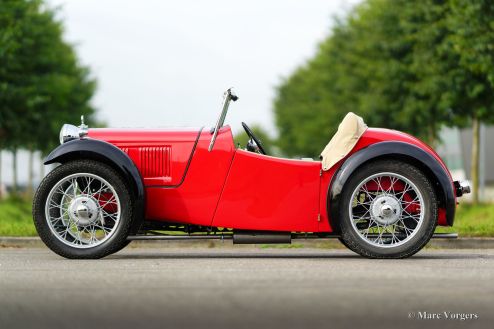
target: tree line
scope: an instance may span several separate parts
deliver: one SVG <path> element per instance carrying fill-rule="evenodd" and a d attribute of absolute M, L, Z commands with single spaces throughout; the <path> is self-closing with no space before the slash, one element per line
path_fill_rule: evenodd
<path fill-rule="evenodd" d="M 78 122 L 81 115 L 85 115 L 87 121 L 93 121 L 95 110 L 90 103 L 96 87 L 96 82 L 88 68 L 79 62 L 73 46 L 63 39 L 63 27 L 61 21 L 56 18 L 56 10 L 49 7 L 40 0 L 3 0 L 0 9 L 0 150 L 9 151 L 13 156 L 13 193 L 17 193 L 17 151 L 24 148 L 30 152 L 28 189 L 32 187 L 33 155 L 36 150 L 45 155 L 57 145 L 59 131 L 63 122 Z M 0 181 L 1 179 L 1 157 L 0 159 Z"/>
<path fill-rule="evenodd" d="M 278 85 L 274 104 L 275 121 L 280 135 L 277 144 L 286 155 L 303 155 L 318 156 L 346 113 L 352 111 L 364 117 L 369 126 L 386 127 L 405 131 L 423 139 L 433 146 L 439 142 L 439 131 L 443 126 L 464 127 L 471 126 L 473 130 L 472 161 L 473 202 L 478 202 L 479 132 L 480 123 L 492 123 L 494 119 L 494 2 L 487 0 L 366 0 L 355 8 L 344 19 L 337 19 L 328 37 L 319 44 L 316 54 Z"/>

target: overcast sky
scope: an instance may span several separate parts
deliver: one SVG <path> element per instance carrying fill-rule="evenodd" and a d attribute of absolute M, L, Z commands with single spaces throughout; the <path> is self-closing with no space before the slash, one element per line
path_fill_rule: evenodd
<path fill-rule="evenodd" d="M 274 127 L 271 106 L 275 86 L 295 68 L 315 53 L 316 45 L 328 34 L 333 15 L 342 15 L 358 1 L 328 0 L 285 0 L 281 1 L 257 0 L 241 1 L 207 0 L 156 1 L 146 0 L 137 1 L 97 0 L 49 0 L 54 6 L 61 6 L 60 17 L 64 20 L 66 28 L 66 39 L 77 45 L 77 50 L 83 63 L 90 66 L 100 84 L 94 102 L 99 111 L 99 117 L 113 126 L 192 126 L 213 125 L 220 109 L 222 92 L 232 85 L 240 97 L 227 119 L 235 130 L 240 129 L 240 121 L 261 124 L 272 132 Z"/>
<path fill-rule="evenodd" d="M 63 19 L 66 29 L 65 38 L 75 45 L 81 61 L 90 67 L 98 82 L 98 89 L 93 102 L 98 110 L 98 117 L 115 127 L 213 126 L 219 113 L 223 91 L 232 85 L 241 99 L 232 105 L 226 121 L 236 133 L 241 129 L 240 122 L 261 124 L 274 135 L 274 120 L 271 112 L 275 86 L 299 65 L 314 54 L 318 43 L 329 34 L 333 15 L 342 16 L 360 0 L 254 0 L 242 1 L 210 0 L 206 1 L 194 0 L 167 1 L 153 0 L 128 1 L 116 0 L 48 0 L 50 6 L 60 6 L 59 18 Z M 10 156 L 4 155 L 4 181 L 10 181 Z M 23 154 L 19 171 L 20 179 L 25 180 L 25 157 Z"/>

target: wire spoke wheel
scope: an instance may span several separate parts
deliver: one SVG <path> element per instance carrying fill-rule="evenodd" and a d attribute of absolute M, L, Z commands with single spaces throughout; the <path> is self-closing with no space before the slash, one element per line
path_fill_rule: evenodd
<path fill-rule="evenodd" d="M 121 214 L 121 205 L 119 197 L 114 187 L 100 176 L 90 173 L 78 173 L 64 177 L 53 186 L 48 195 L 45 206 L 45 215 L 46 221 L 52 233 L 65 245 L 76 248 L 92 248 L 105 242 L 114 234 L 120 222 Z"/>
<path fill-rule="evenodd" d="M 423 196 L 419 188 L 409 179 L 399 174 L 390 172 L 380 172 L 367 177 L 358 184 L 352 193 L 348 208 L 351 225 L 360 238 L 367 243 L 380 248 L 389 248 L 403 245 L 416 235 L 424 221 L 425 205 Z"/>

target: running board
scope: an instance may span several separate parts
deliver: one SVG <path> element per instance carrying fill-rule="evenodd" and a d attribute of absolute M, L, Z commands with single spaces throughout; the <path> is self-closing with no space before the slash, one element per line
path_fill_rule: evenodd
<path fill-rule="evenodd" d="M 458 237 L 458 233 L 435 233 L 432 238 L 437 239 L 457 239 Z"/>
<path fill-rule="evenodd" d="M 138 235 L 128 236 L 127 239 L 131 241 L 138 240 L 176 240 L 174 241 L 181 240 L 201 240 L 216 239 L 221 240 L 234 239 L 232 234 L 225 235 L 221 234 L 217 234 L 215 235 Z"/>
<path fill-rule="evenodd" d="M 128 236 L 127 240 L 133 241 L 136 240 L 161 240 L 170 241 L 193 240 L 233 240 L 233 243 L 238 244 L 262 244 L 266 243 L 283 244 L 287 244 L 291 243 L 291 239 L 317 239 L 340 238 L 340 235 L 334 234 L 326 234 L 282 233 L 278 232 L 268 233 L 264 232 L 260 233 L 248 232 L 249 233 L 221 234 L 207 234 L 185 235 L 143 235 L 136 235 Z M 436 233 L 431 237 L 434 239 L 458 239 L 458 233 Z M 380 238 L 391 238 L 392 234 L 382 234 Z M 380 234 L 369 234 L 368 237 L 373 238 L 377 238 Z"/>

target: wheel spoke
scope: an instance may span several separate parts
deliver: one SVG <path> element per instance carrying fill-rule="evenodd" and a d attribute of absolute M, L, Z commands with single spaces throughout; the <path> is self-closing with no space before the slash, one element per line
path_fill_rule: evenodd
<path fill-rule="evenodd" d="M 362 239 L 371 244 L 382 247 L 390 247 L 399 245 L 407 241 L 416 234 L 422 223 L 424 215 L 424 203 L 422 194 L 412 181 L 401 175 L 394 173 L 379 173 L 371 176 L 361 182 L 353 192 L 349 208 L 352 225 Z"/>
<path fill-rule="evenodd" d="M 115 231 L 119 224 L 121 213 L 121 206 L 119 198 L 114 188 L 102 178 L 94 174 L 82 173 L 71 175 L 62 179 L 53 187 L 48 196 L 45 208 L 45 217 L 50 228 L 57 238 L 66 245 L 77 248 L 87 248 L 96 246 L 107 240 Z M 112 225 L 107 226 L 108 219 Z"/>

